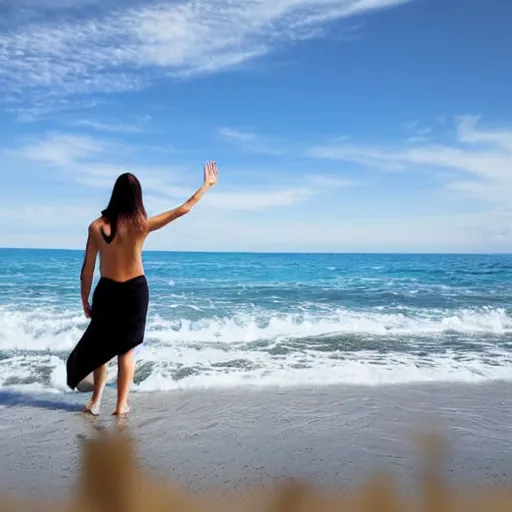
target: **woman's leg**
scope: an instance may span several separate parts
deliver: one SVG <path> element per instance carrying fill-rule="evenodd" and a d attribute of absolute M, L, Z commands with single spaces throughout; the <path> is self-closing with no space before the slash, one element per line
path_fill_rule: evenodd
<path fill-rule="evenodd" d="M 85 411 L 94 414 L 98 414 L 101 401 L 107 378 L 107 364 L 101 366 L 94 371 L 94 382 L 93 393 L 91 399 L 85 407 Z"/>
<path fill-rule="evenodd" d="M 128 397 L 131 386 L 133 382 L 135 367 L 135 356 L 134 349 L 118 357 L 118 368 L 117 391 L 117 403 L 114 415 L 121 415 L 129 412 L 128 401 Z"/>

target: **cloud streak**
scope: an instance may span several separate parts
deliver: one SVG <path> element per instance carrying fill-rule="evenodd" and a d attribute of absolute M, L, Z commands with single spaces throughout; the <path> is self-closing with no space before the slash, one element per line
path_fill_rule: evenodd
<path fill-rule="evenodd" d="M 128 171 L 135 173 L 141 180 L 144 189 L 148 194 L 149 203 L 158 209 L 167 209 L 185 200 L 194 193 L 194 188 L 182 185 L 186 167 L 144 167 L 127 164 L 118 161 L 118 155 L 126 155 L 127 151 L 136 152 L 133 146 L 129 148 L 116 142 L 72 134 L 54 133 L 41 140 L 10 151 L 11 155 L 45 165 L 51 169 L 58 170 L 63 178 L 88 186 L 109 189 L 118 175 Z M 279 188 L 254 189 L 249 192 L 243 190 L 221 191 L 213 190 L 204 201 L 204 206 L 218 210 L 249 212 L 262 211 L 272 208 L 293 206 L 321 192 L 327 187 L 332 188 L 332 181 L 327 184 L 318 177 L 318 181 L 311 181 L 312 186 L 294 186 Z M 197 172 L 199 181 L 201 173 Z"/>
<path fill-rule="evenodd" d="M 250 222 L 238 216 L 208 207 L 199 209 L 192 215 L 181 220 L 174 225 L 170 244 L 169 234 L 165 231 L 157 233 L 148 241 L 148 249 L 179 250 L 192 250 L 239 251 L 254 250 L 258 251 L 359 252 L 374 251 L 385 252 L 473 252 L 481 250 L 500 252 L 510 251 L 512 213 L 465 214 L 460 215 L 416 216 L 328 219 L 321 223 L 276 217 L 262 219 L 258 222 Z M 58 201 L 50 206 L 42 204 L 16 211 L 11 208 L 0 208 L 0 220 L 4 221 L 1 243 L 5 246 L 84 248 L 86 225 L 97 212 L 92 208 L 81 208 L 68 202 Z M 148 196 L 147 201 L 150 211 L 159 211 L 170 206 L 167 201 Z M 24 231 L 20 233 L 20 225 L 24 225 Z M 9 226 L 17 227 L 9 232 Z M 76 226 L 83 226 L 82 230 L 77 230 Z M 204 200 L 209 201 L 213 195 Z"/>
<path fill-rule="evenodd" d="M 471 202 L 469 209 L 447 211 L 442 205 L 438 208 L 432 195 L 432 206 L 416 212 L 378 206 L 374 211 L 357 208 L 357 191 L 363 199 L 376 189 L 368 188 L 342 190 L 357 185 L 371 188 L 371 183 L 346 181 L 341 174 L 334 174 L 337 164 L 326 174 L 301 173 L 297 180 L 283 184 L 283 176 L 271 173 L 280 184 L 247 190 L 221 177 L 223 185 L 207 195 L 194 215 L 176 224 L 172 244 L 173 249 L 201 250 L 207 247 L 212 250 L 275 250 L 366 251 L 473 252 L 477 251 L 510 252 L 512 237 L 512 211 L 508 205 L 511 181 L 508 177 L 512 156 L 508 148 L 510 131 L 483 128 L 475 117 L 466 116 L 457 121 L 452 144 L 440 144 L 362 146 L 346 140 L 309 149 L 317 158 L 369 163 L 381 170 L 390 167 L 413 171 L 418 169 L 444 177 L 442 182 L 450 191 L 491 202 L 492 206 L 486 211 Z M 19 169 L 32 173 L 37 167 L 42 171 L 38 179 L 54 179 L 57 171 L 68 181 L 102 188 L 105 199 L 117 174 L 130 169 L 142 178 L 149 214 L 170 208 L 185 200 L 199 183 L 189 183 L 187 168 L 137 167 L 124 164 L 133 157 L 137 158 L 142 146 L 128 147 L 112 140 L 81 136 L 74 133 L 55 133 L 10 152 L 22 160 Z M 56 198 L 49 206 L 47 200 L 22 208 L 14 208 L 7 202 L 0 210 L 0 219 L 6 227 L 2 235 L 3 245 L 83 247 L 83 238 L 73 235 L 75 226 L 87 224 L 100 208 L 90 191 L 90 207 L 66 197 Z M 170 249 L 170 243 L 167 235 L 153 239 L 151 248 Z M 338 190 L 346 198 L 355 199 L 338 212 Z M 69 218 L 60 218 L 69 205 Z M 321 217 L 324 206 L 329 215 Z M 25 165 L 30 161 L 40 164 L 36 166 Z M 24 230 L 23 236 L 18 233 L 20 224 Z M 245 132 L 236 132 L 243 140 Z M 16 232 L 7 230 L 16 225 Z M 39 234 L 47 231 L 46 238 Z"/>
<path fill-rule="evenodd" d="M 244 0 L 185 0 L 178 2 L 166 0 L 129 3 L 125 7 L 107 1 L 106 9 L 90 8 L 91 15 L 79 22 L 67 15 L 59 16 L 57 9 L 51 20 L 42 16 L 40 20 L 0 30 L 0 88 L 11 93 L 13 98 L 22 93 L 44 91 L 58 97 L 75 94 L 108 93 L 137 90 L 146 86 L 158 77 L 188 77 L 199 74 L 217 72 L 272 52 L 282 44 L 319 36 L 328 22 L 403 4 L 412 0 Z M 69 8 L 69 2 L 55 1 L 53 5 Z M 39 9 L 44 12 L 44 5 Z"/>
<path fill-rule="evenodd" d="M 461 180 L 447 182 L 446 186 L 450 189 L 474 198 L 496 203 L 508 204 L 512 181 L 512 131 L 496 131 L 480 129 L 478 125 L 479 117 L 465 116 L 458 119 L 456 130 L 456 142 L 452 144 L 419 144 L 412 147 L 380 147 L 349 144 L 334 144 L 311 147 L 306 152 L 306 156 L 322 159 L 352 162 L 379 169 L 402 171 L 417 168 L 436 170 L 448 170 L 460 173 Z"/>
<path fill-rule="evenodd" d="M 219 129 L 219 134 L 224 138 L 229 141 L 242 142 L 250 142 L 256 140 L 257 136 L 251 132 L 244 132 L 227 127 L 223 127 Z"/>
<path fill-rule="evenodd" d="M 183 170 L 178 166 L 139 166 L 127 163 L 122 160 L 137 153 L 137 147 L 129 146 L 113 141 L 80 135 L 63 133 L 53 133 L 40 140 L 7 152 L 19 158 L 46 165 L 51 169 L 58 170 L 64 178 L 85 185 L 97 187 L 111 187 L 115 178 L 120 174 L 129 171 L 133 172 L 140 176 L 148 187 L 159 190 L 166 183 L 175 181 Z"/>
<path fill-rule="evenodd" d="M 218 130 L 218 132 L 221 138 L 228 143 L 232 144 L 244 152 L 256 154 L 278 156 L 284 154 L 285 152 L 282 141 L 272 140 L 262 137 L 256 133 L 243 131 L 227 127 L 223 127 Z"/>
<path fill-rule="evenodd" d="M 97 121 L 83 120 L 79 120 L 75 122 L 75 126 L 86 128 L 102 132 L 121 133 L 131 134 L 136 133 L 142 133 L 146 131 L 140 126 L 132 124 L 108 123 Z"/>
<path fill-rule="evenodd" d="M 27 159 L 52 165 L 59 166 L 73 166 L 78 162 L 88 159 L 95 155 L 103 153 L 105 144 L 88 137 L 82 137 L 73 135 L 61 134 L 57 134 L 48 137 L 41 141 L 26 146 L 15 152 L 19 155 Z"/>

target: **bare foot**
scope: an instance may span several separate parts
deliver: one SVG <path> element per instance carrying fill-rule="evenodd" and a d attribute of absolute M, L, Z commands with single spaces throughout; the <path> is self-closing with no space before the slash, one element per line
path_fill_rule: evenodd
<path fill-rule="evenodd" d="M 123 406 L 125 407 L 117 407 L 113 414 L 115 416 L 125 416 L 129 414 L 130 412 L 130 408 L 127 406 Z"/>
<path fill-rule="evenodd" d="M 100 411 L 100 404 L 96 403 L 91 400 L 84 407 L 82 411 L 83 413 L 90 414 L 94 416 L 98 416 Z"/>

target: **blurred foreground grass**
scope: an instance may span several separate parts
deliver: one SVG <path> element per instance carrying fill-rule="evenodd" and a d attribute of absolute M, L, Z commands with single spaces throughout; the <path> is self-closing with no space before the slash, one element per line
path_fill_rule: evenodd
<path fill-rule="evenodd" d="M 124 432 L 116 431 L 112 433 L 100 432 L 95 438 L 83 440 L 81 468 L 77 484 L 67 501 L 58 503 L 24 502 L 20 497 L 0 498 L 0 511 L 17 512 L 25 511 L 54 512 L 78 511 L 83 512 L 196 512 L 224 511 L 255 512 L 325 512 L 335 511 L 374 512 L 446 512 L 512 512 L 512 489 L 449 489 L 441 478 L 442 454 L 442 439 L 438 436 L 430 436 L 422 440 L 425 452 L 425 466 L 419 495 L 400 495 L 391 476 L 387 474 L 377 474 L 368 481 L 359 483 L 354 488 L 341 490 L 337 492 L 317 489 L 306 484 L 294 481 L 277 482 L 270 489 L 229 495 L 189 495 L 170 483 L 149 475 L 137 465 L 135 447 L 130 437 Z"/>

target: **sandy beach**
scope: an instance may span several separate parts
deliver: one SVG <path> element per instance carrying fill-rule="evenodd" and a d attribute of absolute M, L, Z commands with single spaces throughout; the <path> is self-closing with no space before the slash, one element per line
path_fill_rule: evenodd
<path fill-rule="evenodd" d="M 404 486 L 414 485 L 419 475 L 421 452 L 411 439 L 413 432 L 431 427 L 441 428 L 447 439 L 448 449 L 446 469 L 449 481 L 455 485 L 488 484 L 498 486 L 512 481 L 512 403 L 509 384 L 497 382 L 483 385 L 442 384 L 372 387 L 338 386 L 311 389 L 242 389 L 163 393 L 135 393 L 132 398 L 133 414 L 123 422 L 137 442 L 140 461 L 146 467 L 193 491 L 221 488 L 233 490 L 266 483 L 269 479 L 294 476 L 320 485 L 335 486 L 355 484 L 377 469 L 390 469 Z M 28 497 L 64 497 L 74 484 L 79 466 L 80 436 L 91 436 L 97 428 L 115 428 L 117 422 L 110 415 L 113 405 L 114 391 L 107 393 L 100 417 L 92 418 L 78 412 L 87 395 L 29 395 L 5 390 L 0 393 L 0 476 L 1 488 Z"/>

